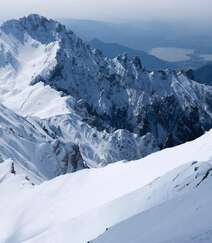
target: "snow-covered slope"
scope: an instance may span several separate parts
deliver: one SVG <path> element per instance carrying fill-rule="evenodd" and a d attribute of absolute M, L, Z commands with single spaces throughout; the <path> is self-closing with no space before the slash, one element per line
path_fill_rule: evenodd
<path fill-rule="evenodd" d="M 3 24 L 0 31 L 0 75 L 1 73 L 0 84 L 1 89 L 0 98 L 3 103 L 17 112 L 23 115 L 37 115 L 43 118 L 59 114 L 67 113 L 69 111 L 66 107 L 66 99 L 61 97 L 60 93 L 53 90 L 51 88 L 40 83 L 30 87 L 30 84 L 37 75 L 47 76 L 50 71 L 56 64 L 56 54 L 59 47 L 57 41 L 47 43 L 39 41 L 33 38 L 34 31 L 32 31 L 31 35 L 25 31 L 24 27 L 17 21 L 13 20 Z M 42 30 L 40 30 L 40 36 L 42 36 Z M 57 106 L 55 108 L 55 102 L 57 102 Z M 33 21 L 33 17 L 31 17 L 31 21 Z M 56 26 L 52 26 L 52 28 L 56 28 Z M 46 102 L 48 100 L 48 108 Z"/>
<path fill-rule="evenodd" d="M 26 119 L 16 114 L 2 105 L 0 105 L 0 160 L 2 164 L 6 163 L 7 165 L 1 167 L 1 173 L 8 174 L 11 170 L 12 165 L 13 167 L 14 173 L 24 173 L 31 181 L 35 183 L 50 179 L 62 173 L 74 171 L 76 166 L 83 167 L 83 161 L 77 160 L 76 155 L 77 151 L 73 143 L 62 143 L 57 138 L 53 139 L 38 123 L 30 118 Z M 8 160 L 7 163 L 2 161 Z M 78 162 L 78 166 L 74 164 Z"/>
<path fill-rule="evenodd" d="M 185 197 L 187 198 L 190 192 L 196 194 L 200 189 L 202 193 L 205 191 L 203 184 L 208 184 L 207 189 L 211 186 L 210 173 L 212 168 L 211 164 L 212 152 L 211 154 L 212 132 L 210 131 L 199 139 L 177 147 L 158 152 L 138 161 L 128 162 L 121 162 L 110 165 L 104 168 L 83 170 L 70 175 L 61 176 L 57 178 L 37 186 L 32 186 L 20 175 L 13 175 L 9 176 L 0 183 L 0 193 L 2 196 L 0 207 L 1 218 L 0 225 L 0 231 L 3 232 L 0 236 L 0 242 L 7 242 L 11 243 L 24 242 L 48 242 L 67 243 L 71 241 L 77 243 L 86 242 L 95 238 L 101 234 L 108 228 L 120 222 L 174 198 Z M 211 200 L 209 192 L 205 200 Z M 15 206 L 11 197 L 16 201 Z M 197 203 L 202 204 L 201 198 Z M 210 220 L 207 225 L 210 226 Z"/>
<path fill-rule="evenodd" d="M 210 214 L 212 200 L 211 193 L 212 177 L 210 172 L 209 178 L 199 187 L 197 189 L 177 198 L 167 202 L 131 218 L 110 229 L 96 240 L 90 242 L 95 243 L 115 243 L 117 242 L 128 243 L 132 242 L 137 243 L 145 242 L 146 243 L 212 243 L 212 218 Z"/>

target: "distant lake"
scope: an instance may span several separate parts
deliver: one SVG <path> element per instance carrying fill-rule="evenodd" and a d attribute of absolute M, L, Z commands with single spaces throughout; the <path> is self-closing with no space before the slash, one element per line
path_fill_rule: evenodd
<path fill-rule="evenodd" d="M 153 48 L 150 52 L 150 54 L 155 56 L 163 60 L 171 62 L 182 61 L 189 61 L 191 59 L 189 55 L 190 55 L 194 53 L 194 50 L 190 49 L 177 48 L 163 47 L 156 47 L 158 48 Z"/>

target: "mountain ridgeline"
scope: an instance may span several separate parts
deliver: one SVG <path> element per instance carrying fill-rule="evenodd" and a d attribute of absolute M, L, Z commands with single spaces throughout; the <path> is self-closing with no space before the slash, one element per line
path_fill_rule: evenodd
<path fill-rule="evenodd" d="M 4 105 L 20 115 L 30 117 L 53 139 L 58 139 L 66 148 L 70 143 L 78 148 L 80 161 L 80 166 L 83 160 L 84 166 L 94 167 L 121 160 L 129 160 L 141 158 L 154 151 L 177 145 L 196 138 L 212 127 L 212 87 L 193 81 L 183 72 L 166 70 L 156 71 L 149 71 L 143 66 L 139 57 L 130 57 L 125 54 L 112 58 L 104 56 L 100 50 L 94 49 L 61 24 L 53 20 L 47 19 L 38 15 L 32 15 L 20 19 L 8 21 L 1 26 L 0 33 L 0 97 Z M 14 95 L 17 97 L 14 103 Z"/>

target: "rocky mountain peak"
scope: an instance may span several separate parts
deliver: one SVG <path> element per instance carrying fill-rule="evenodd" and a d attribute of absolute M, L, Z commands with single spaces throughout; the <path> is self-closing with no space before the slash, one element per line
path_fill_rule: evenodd
<path fill-rule="evenodd" d="M 59 37 L 60 39 L 63 34 L 71 34 L 72 32 L 67 30 L 66 27 L 58 22 L 39 15 L 37 14 L 32 14 L 28 16 L 21 18 L 17 20 L 12 20 L 6 21 L 1 27 L 1 31 L 2 29 L 5 33 L 10 34 L 22 41 L 24 40 L 24 34 L 27 34 L 26 33 L 34 39 L 44 44 L 51 43 L 49 42 L 55 41 Z"/>

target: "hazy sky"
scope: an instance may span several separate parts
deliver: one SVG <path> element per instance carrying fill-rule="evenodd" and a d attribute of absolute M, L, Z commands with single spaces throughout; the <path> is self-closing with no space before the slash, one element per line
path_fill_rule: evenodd
<path fill-rule="evenodd" d="M 115 20 L 119 20 L 160 19 L 162 20 L 167 19 L 192 19 L 196 18 L 197 20 L 206 19 L 212 20 L 212 0 L 0 0 L 0 19 L 5 19 L 13 17 L 17 17 L 31 13 L 39 13 L 51 17 L 62 18 L 60 17 L 73 18 L 106 20 L 114 21 Z"/>

